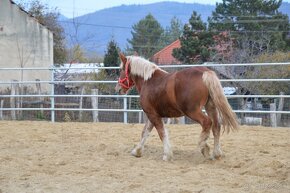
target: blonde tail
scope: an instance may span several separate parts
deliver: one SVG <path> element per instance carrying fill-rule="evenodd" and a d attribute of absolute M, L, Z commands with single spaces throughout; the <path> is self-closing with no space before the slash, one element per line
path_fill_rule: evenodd
<path fill-rule="evenodd" d="M 214 71 L 205 71 L 203 74 L 203 81 L 207 87 L 209 91 L 209 94 L 215 105 L 222 121 L 223 129 L 228 133 L 231 131 L 235 131 L 237 130 L 239 126 L 236 115 L 232 110 L 232 109 L 227 100 L 227 99 L 224 94 L 223 89 L 219 80 L 217 76 Z"/>

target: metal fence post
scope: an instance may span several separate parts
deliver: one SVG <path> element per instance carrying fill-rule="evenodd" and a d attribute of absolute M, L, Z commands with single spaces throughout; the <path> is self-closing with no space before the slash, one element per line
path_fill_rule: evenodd
<path fill-rule="evenodd" d="M 270 116 L 270 121 L 271 127 L 277 127 L 277 114 L 275 113 L 271 113 Z M 270 104 L 270 111 L 276 111 L 276 100 L 275 102 Z"/>
<path fill-rule="evenodd" d="M 54 124 L 55 120 L 55 111 L 54 107 L 55 109 L 55 105 L 54 90 L 55 86 L 54 85 L 54 66 L 52 66 L 51 71 L 51 82 L 52 80 L 51 85 L 51 98 L 50 96 L 51 104 L 51 122 L 53 122 Z"/>
<path fill-rule="evenodd" d="M 0 103 L 0 120 L 1 120 L 5 119 L 3 117 L 3 112 L 2 108 L 4 107 L 4 99 L 2 99 Z"/>
<path fill-rule="evenodd" d="M 11 87 L 11 92 L 10 105 L 11 109 L 12 107 L 11 114 L 11 118 L 12 120 L 16 120 L 16 109 L 15 111 L 16 105 L 16 96 L 15 98 L 16 92 L 16 86 L 15 82 L 17 82 L 17 80 L 12 80 Z"/>
<path fill-rule="evenodd" d="M 91 89 L 92 96 L 93 94 L 94 96 L 91 97 L 91 102 L 93 110 L 94 109 L 98 109 L 98 97 L 96 95 L 98 95 L 99 91 L 98 93 L 98 89 Z M 98 111 L 94 110 L 93 112 L 92 110 L 93 118 L 93 122 L 99 122 L 99 115 Z"/>
<path fill-rule="evenodd" d="M 128 119 L 127 104 L 127 97 L 124 97 L 123 103 L 125 104 L 123 104 L 124 116 L 123 114 L 124 119 L 124 123 L 128 123 Z"/>

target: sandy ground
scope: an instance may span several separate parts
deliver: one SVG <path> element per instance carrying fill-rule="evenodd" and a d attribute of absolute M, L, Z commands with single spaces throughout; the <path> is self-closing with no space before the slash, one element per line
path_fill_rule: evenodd
<path fill-rule="evenodd" d="M 53 124 L 48 122 L 12 122 L 0 121 L 0 193 L 14 193 L 27 192 L 32 193 L 43 192 L 76 193 L 80 192 L 119 193 L 132 192 L 159 193 L 187 193 L 194 192 L 198 193 L 255 192 L 271 193 L 275 192 L 284 193 L 290 193 L 290 128 L 247 127 L 243 126 L 238 133 L 224 134 L 221 139 L 224 152 L 226 156 L 220 160 L 205 160 L 199 152 L 197 146 L 198 137 L 201 130 L 200 125 L 172 125 L 168 126 L 174 154 L 174 162 L 162 162 L 162 145 L 155 130 L 148 140 L 143 158 L 135 158 L 130 155 L 130 151 L 138 142 L 143 125 L 139 125 L 116 123 L 57 123 Z M 212 148 L 213 141 L 212 136 L 209 141 Z"/>

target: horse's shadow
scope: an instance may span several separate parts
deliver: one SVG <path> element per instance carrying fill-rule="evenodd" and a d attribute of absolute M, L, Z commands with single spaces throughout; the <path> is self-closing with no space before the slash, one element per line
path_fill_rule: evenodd
<path fill-rule="evenodd" d="M 173 162 L 185 163 L 189 163 L 192 165 L 197 165 L 206 163 L 210 160 L 208 159 L 207 159 L 202 155 L 198 149 L 193 147 L 192 150 L 187 150 L 176 148 L 173 149 Z M 146 145 L 145 145 L 143 154 L 141 158 L 139 159 L 147 159 L 151 160 L 162 161 L 163 151 L 163 150 L 162 146 Z"/>

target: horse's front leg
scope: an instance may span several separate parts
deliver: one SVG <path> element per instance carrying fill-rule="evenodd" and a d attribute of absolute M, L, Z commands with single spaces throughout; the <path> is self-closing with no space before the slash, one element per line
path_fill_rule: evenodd
<path fill-rule="evenodd" d="M 164 152 L 163 159 L 165 161 L 171 161 L 173 159 L 173 155 L 170 143 L 169 138 L 168 130 L 165 128 L 163 123 L 162 118 L 158 117 L 159 116 L 148 115 L 148 117 L 155 127 L 161 140 L 163 143 Z"/>
<path fill-rule="evenodd" d="M 168 130 L 164 127 L 162 128 L 164 129 L 159 130 L 158 128 L 157 131 L 161 140 L 162 140 L 163 144 L 164 151 L 163 160 L 166 161 L 172 161 L 173 157 L 173 154 L 170 143 L 169 138 Z"/>
<path fill-rule="evenodd" d="M 149 135 L 153 128 L 154 127 L 152 123 L 148 120 L 147 121 L 144 127 L 142 132 L 141 139 L 140 143 L 132 150 L 131 154 L 136 157 L 141 157 L 143 152 L 145 141 L 146 143 L 146 139 L 150 136 Z"/>

